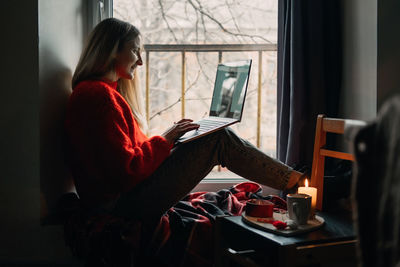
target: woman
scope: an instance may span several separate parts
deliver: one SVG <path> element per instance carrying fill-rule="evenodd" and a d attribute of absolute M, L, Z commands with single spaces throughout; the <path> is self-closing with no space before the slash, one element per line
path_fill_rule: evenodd
<path fill-rule="evenodd" d="M 253 181 L 279 189 L 291 188 L 297 184 L 301 174 L 262 153 L 248 142 L 240 138 L 229 129 L 224 129 L 172 149 L 175 140 L 187 132 L 200 127 L 188 119 L 182 119 L 161 135 L 148 138 L 141 130 L 145 124 L 142 116 L 135 69 L 143 64 L 141 56 L 141 38 L 138 29 L 128 23 L 113 18 L 104 20 L 98 24 L 91 34 L 88 43 L 81 56 L 72 80 L 73 90 L 68 107 L 66 125 L 68 135 L 72 169 L 77 191 L 85 207 L 89 209 L 105 209 L 119 216 L 157 224 L 162 214 L 194 188 L 210 171 L 216 165 L 221 164 L 236 173 Z"/>

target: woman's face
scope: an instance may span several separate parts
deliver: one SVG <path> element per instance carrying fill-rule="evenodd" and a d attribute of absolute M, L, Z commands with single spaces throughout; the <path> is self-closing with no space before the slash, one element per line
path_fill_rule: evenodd
<path fill-rule="evenodd" d="M 121 51 L 117 53 L 116 60 L 115 70 L 118 78 L 130 79 L 130 80 L 134 78 L 134 71 L 137 66 L 143 64 L 141 56 L 141 41 L 139 36 L 136 39 L 126 42 L 123 47 Z"/>

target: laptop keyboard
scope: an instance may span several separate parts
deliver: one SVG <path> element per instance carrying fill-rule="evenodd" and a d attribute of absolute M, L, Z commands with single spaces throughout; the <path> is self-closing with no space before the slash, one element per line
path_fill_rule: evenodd
<path fill-rule="evenodd" d="M 197 131 L 198 133 L 199 134 L 210 131 L 214 129 L 218 128 L 226 124 L 227 124 L 227 122 L 221 121 L 217 121 L 205 119 L 195 122 L 198 123 L 200 126 Z"/>

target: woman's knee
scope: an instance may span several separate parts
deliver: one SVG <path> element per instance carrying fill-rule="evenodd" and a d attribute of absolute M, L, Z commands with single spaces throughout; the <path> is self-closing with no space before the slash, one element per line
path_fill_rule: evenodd
<path fill-rule="evenodd" d="M 224 127 L 220 132 L 220 133 L 225 139 L 229 139 L 242 142 L 245 141 L 230 127 Z"/>
<path fill-rule="evenodd" d="M 229 136 L 229 137 L 233 136 L 237 137 L 237 135 L 235 131 L 230 127 L 226 127 L 218 131 L 221 135 L 225 136 Z"/>
<path fill-rule="evenodd" d="M 240 140 L 240 139 L 233 129 L 229 127 L 224 127 L 226 128 L 221 129 L 210 134 L 204 136 L 198 139 L 193 142 L 193 145 L 198 144 L 196 143 L 202 144 L 206 143 L 207 145 L 211 145 L 213 144 L 217 146 L 227 142 L 227 140 L 229 144 L 229 140 Z"/>

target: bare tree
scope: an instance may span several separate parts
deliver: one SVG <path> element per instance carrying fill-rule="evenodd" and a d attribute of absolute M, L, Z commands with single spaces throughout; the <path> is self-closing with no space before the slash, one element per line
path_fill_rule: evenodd
<path fill-rule="evenodd" d="M 255 0 L 251 1 L 243 0 L 114 0 L 114 16 L 130 22 L 138 27 L 142 32 L 144 43 L 149 44 L 239 44 L 276 43 L 277 13 L 277 0 Z M 151 53 L 150 55 L 150 77 L 151 85 L 150 108 L 150 133 L 158 133 L 180 116 L 181 90 L 181 53 Z M 185 100 L 188 101 L 187 116 L 197 119 L 207 113 L 210 103 L 218 57 L 216 53 L 187 53 L 187 83 Z M 255 108 L 256 88 L 252 82 L 250 86 L 246 103 L 246 114 L 250 115 L 249 121 L 255 120 L 256 112 Z M 235 59 L 256 56 L 254 53 L 229 53 L 225 58 Z M 274 79 L 263 79 L 263 87 L 269 87 L 274 86 Z M 237 126 L 240 131 L 243 126 L 243 131 L 248 130 L 250 124 L 242 123 L 242 126 Z M 275 120 L 276 114 L 268 110 L 272 114 L 266 114 Z M 252 132 L 247 134 L 248 139 L 256 135 Z"/>

